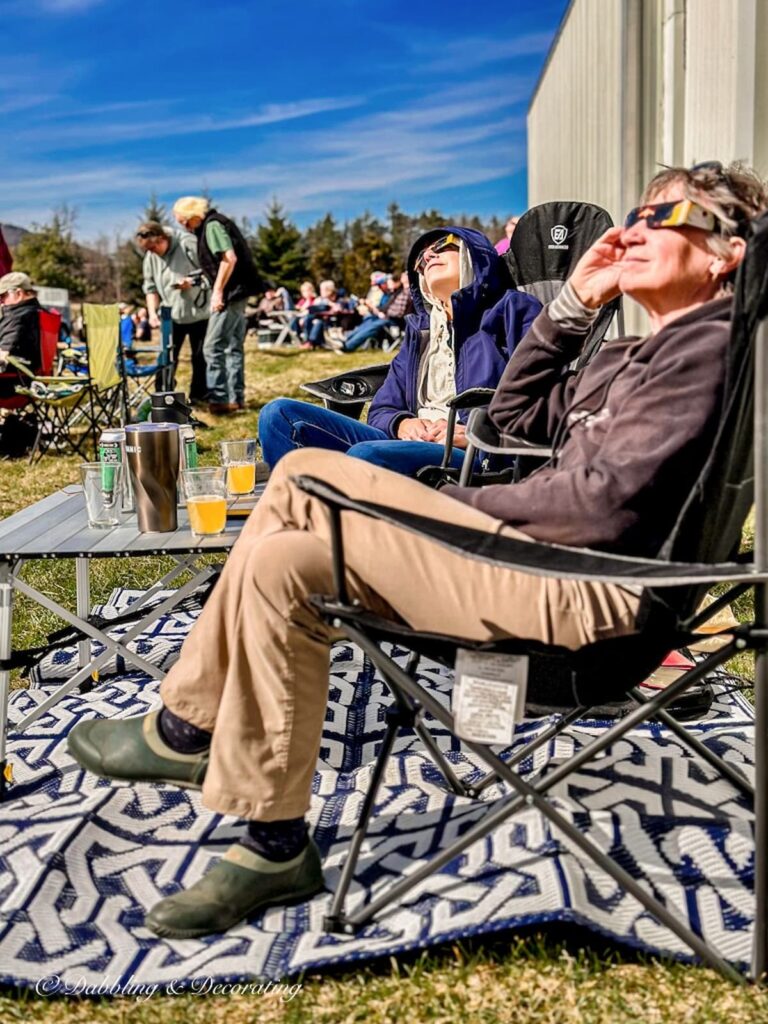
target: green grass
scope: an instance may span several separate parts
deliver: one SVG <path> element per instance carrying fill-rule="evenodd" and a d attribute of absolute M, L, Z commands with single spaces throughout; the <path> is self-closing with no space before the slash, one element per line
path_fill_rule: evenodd
<path fill-rule="evenodd" d="M 173 1024 L 271 1024 L 279 1021 L 288 1024 L 385 1024 L 403 1022 L 503 1024 L 696 1024 L 768 1022 L 768 992 L 730 985 L 710 970 L 642 958 L 604 946 L 598 938 L 585 932 L 549 933 L 546 937 L 533 933 L 524 938 L 507 935 L 379 962 L 352 970 L 303 978 L 301 990 L 287 1003 L 274 996 L 167 994 L 159 992 L 150 1000 L 47 997 L 7 990 L 0 994 L 0 1024 L 23 1020 L 44 1024 Z M 215 461 L 218 440 L 255 434 L 259 407 L 275 396 L 302 397 L 300 383 L 380 360 L 378 352 L 341 356 L 330 352 L 256 351 L 250 346 L 247 358 L 248 411 L 240 416 L 213 422 L 212 428 L 197 434 L 203 461 Z M 32 469 L 20 462 L 0 464 L 0 509 L 4 516 L 77 479 L 78 458 L 48 457 Z M 115 560 L 93 562 L 93 601 L 102 601 L 117 586 L 144 587 L 158 577 L 159 559 Z M 74 568 L 66 562 L 31 562 L 25 568 L 25 578 L 74 609 Z M 20 598 L 15 612 L 14 647 L 39 644 L 61 622 Z M 735 610 L 740 619 L 751 614 L 750 601 L 742 597 Z M 733 668 L 751 678 L 751 656 L 746 656 Z"/>

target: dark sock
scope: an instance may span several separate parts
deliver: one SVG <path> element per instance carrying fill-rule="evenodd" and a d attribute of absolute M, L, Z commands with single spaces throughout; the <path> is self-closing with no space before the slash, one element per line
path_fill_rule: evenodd
<path fill-rule="evenodd" d="M 205 751 L 210 745 L 211 733 L 197 727 L 177 716 L 167 708 L 163 708 L 158 719 L 158 726 L 161 737 L 177 753 L 192 754 Z"/>
<path fill-rule="evenodd" d="M 307 823 L 303 817 L 278 821 L 264 822 L 252 821 L 248 823 L 247 835 L 240 840 L 241 845 L 271 861 L 277 862 L 288 861 L 295 857 L 306 847 L 308 840 Z"/>

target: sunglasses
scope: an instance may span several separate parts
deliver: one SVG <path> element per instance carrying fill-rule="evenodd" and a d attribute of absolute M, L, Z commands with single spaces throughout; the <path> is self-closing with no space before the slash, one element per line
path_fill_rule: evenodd
<path fill-rule="evenodd" d="M 720 226 L 714 214 L 691 200 L 685 199 L 674 202 L 648 204 L 630 210 L 623 226 L 628 229 L 641 220 L 645 222 L 649 228 L 666 228 L 695 227 L 711 232 L 718 231 Z"/>
<path fill-rule="evenodd" d="M 449 234 L 428 246 L 420 253 L 415 262 L 415 269 L 417 273 L 423 273 L 429 257 L 436 255 L 444 251 L 459 251 L 460 247 L 460 241 L 459 237 L 453 234 Z"/>
<path fill-rule="evenodd" d="M 137 231 L 135 237 L 143 240 L 150 239 L 159 239 L 161 236 L 153 232 L 143 231 Z"/>

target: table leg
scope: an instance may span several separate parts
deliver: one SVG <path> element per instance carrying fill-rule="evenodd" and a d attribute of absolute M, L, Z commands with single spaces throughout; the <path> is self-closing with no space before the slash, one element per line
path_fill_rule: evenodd
<path fill-rule="evenodd" d="M 90 579 L 90 559 L 80 557 L 76 559 L 76 599 L 77 615 L 86 620 L 91 610 Z M 78 664 L 81 669 L 91 662 L 91 640 L 87 638 L 78 642 Z M 93 687 L 93 680 L 86 679 L 80 686 L 81 692 L 89 692 Z"/>
<path fill-rule="evenodd" d="M 7 772 L 6 742 L 7 736 L 8 703 L 10 684 L 10 668 L 6 665 L 11 655 L 11 640 L 13 605 L 13 568 L 6 561 L 0 564 L 0 801 L 5 797 L 9 780 Z"/>

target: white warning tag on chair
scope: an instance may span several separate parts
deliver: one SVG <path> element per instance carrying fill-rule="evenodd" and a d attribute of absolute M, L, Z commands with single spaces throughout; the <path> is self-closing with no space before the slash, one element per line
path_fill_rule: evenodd
<path fill-rule="evenodd" d="M 515 724 L 523 720 L 527 687 L 528 657 L 459 650 L 456 657 L 454 690 L 452 703 L 456 734 L 463 739 L 491 745 L 507 745 L 512 742 Z"/>

